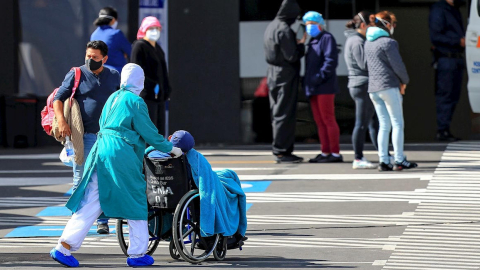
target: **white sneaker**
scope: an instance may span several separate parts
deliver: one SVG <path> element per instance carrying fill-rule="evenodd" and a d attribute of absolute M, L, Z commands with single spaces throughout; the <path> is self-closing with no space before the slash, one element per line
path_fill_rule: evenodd
<path fill-rule="evenodd" d="M 364 156 L 361 160 L 355 160 L 354 159 L 352 168 L 355 169 L 374 169 L 378 167 L 376 166 L 367 160 L 366 159 Z"/>

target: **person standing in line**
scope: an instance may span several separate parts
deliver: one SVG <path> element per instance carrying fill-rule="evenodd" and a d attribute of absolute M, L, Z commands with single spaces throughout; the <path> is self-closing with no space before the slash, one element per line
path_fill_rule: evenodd
<path fill-rule="evenodd" d="M 339 92 L 336 72 L 336 68 L 338 64 L 338 53 L 336 40 L 331 33 L 324 30 L 324 19 L 320 13 L 313 11 L 309 11 L 302 17 L 306 25 L 306 32 L 312 37 L 309 42 L 305 60 L 306 65 L 305 69 L 304 86 L 306 95 L 309 99 L 314 119 L 316 123 L 321 147 L 322 153 L 309 160 L 310 163 L 320 163 L 343 162 L 343 158 L 340 154 L 340 147 L 339 140 L 340 132 L 335 116 L 335 106 L 334 104 L 335 94 Z"/>
<path fill-rule="evenodd" d="M 153 122 L 161 134 L 165 134 L 165 103 L 169 98 L 171 90 L 164 50 L 157 43 L 160 37 L 162 26 L 156 17 L 150 16 L 144 18 L 137 33 L 137 39 L 133 44 L 131 62 L 137 64 L 142 67 L 145 73 L 145 90 L 140 94 L 147 104 L 150 117 Z M 154 93 L 157 87 L 159 93 Z"/>
<path fill-rule="evenodd" d="M 87 44 L 86 48 L 85 65 L 80 67 L 81 71 L 80 83 L 74 97 L 78 102 L 84 127 L 84 134 L 83 138 L 84 144 L 84 157 L 87 158 L 93 146 L 97 139 L 97 133 L 99 130 L 99 120 L 102 109 L 109 96 L 120 87 L 120 74 L 114 69 L 110 69 L 104 65 L 108 59 L 108 46 L 102 41 L 92 41 Z M 64 101 L 71 96 L 75 78 L 73 69 L 66 76 L 55 97 L 53 105 L 59 128 L 59 133 L 64 138 L 71 135 L 71 130 L 64 117 Z M 73 191 L 77 189 L 78 185 L 82 178 L 85 166 L 74 163 L 73 168 Z M 99 219 L 97 222 L 97 233 L 102 234 L 109 234 L 108 219 Z"/>
<path fill-rule="evenodd" d="M 429 20 L 430 37 L 433 47 L 435 75 L 435 89 L 437 124 L 437 132 L 436 139 L 440 141 L 456 141 L 459 140 L 450 133 L 450 126 L 455 109 L 460 97 L 465 66 L 464 49 L 465 51 L 465 31 L 459 7 L 464 1 L 459 0 L 441 0 L 431 6 Z"/>
<path fill-rule="evenodd" d="M 105 64 L 108 68 L 117 70 L 120 74 L 123 67 L 128 61 L 131 54 L 131 45 L 124 35 L 121 30 L 117 29 L 118 21 L 118 13 L 113 7 L 105 7 L 100 10 L 99 17 L 95 20 L 94 25 L 98 27 L 92 34 L 90 40 L 100 40 L 106 43 L 109 49 L 108 54 L 108 63 Z"/>
<path fill-rule="evenodd" d="M 352 135 L 352 143 L 355 154 L 355 158 L 352 165 L 353 169 L 373 169 L 377 167 L 364 157 L 363 152 L 367 127 L 373 145 L 377 150 L 378 121 L 375 113 L 375 109 L 368 93 L 368 71 L 365 57 L 364 46 L 366 38 L 366 32 L 369 25 L 367 21 L 370 17 L 370 12 L 362 11 L 353 17 L 353 20 L 349 21 L 346 26 L 350 30 L 344 31 L 347 38 L 345 45 L 345 60 L 348 70 L 348 86 L 351 97 L 355 100 L 356 115 L 355 126 Z"/>
<path fill-rule="evenodd" d="M 267 74 L 267 82 L 269 90 L 269 95 L 273 134 L 272 151 L 276 158 L 276 163 L 300 163 L 304 159 L 293 154 L 294 149 L 296 118 L 296 112 L 300 74 L 300 60 L 303 56 L 305 51 L 304 43 L 306 38 L 305 34 L 301 40 L 296 40 L 296 35 L 290 27 L 295 21 L 300 14 L 301 10 L 296 0 L 284 0 L 275 18 L 267 27 L 264 34 L 264 49 L 267 63 L 269 64 Z"/>
<path fill-rule="evenodd" d="M 402 103 L 405 92 L 409 79 L 405 66 L 399 52 L 398 43 L 391 36 L 394 32 L 393 19 L 388 11 L 383 11 L 370 16 L 371 27 L 368 28 L 366 33 L 365 54 L 369 75 L 369 81 L 368 90 L 370 97 L 373 102 L 379 121 L 378 148 L 380 163 L 378 167 L 379 171 L 387 171 L 408 169 L 417 167 L 416 163 L 407 161 L 404 155 L 404 123 Z M 395 161 L 392 165 L 388 153 L 389 135 L 393 125 L 392 139 L 395 155 L 394 157 Z"/>

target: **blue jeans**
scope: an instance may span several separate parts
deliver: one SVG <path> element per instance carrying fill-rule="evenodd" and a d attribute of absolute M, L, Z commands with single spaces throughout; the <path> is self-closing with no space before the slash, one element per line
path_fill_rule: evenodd
<path fill-rule="evenodd" d="M 404 124 L 402 103 L 403 99 L 398 87 L 375 92 L 369 94 L 375 108 L 379 121 L 378 144 L 378 149 L 380 162 L 387 164 L 390 163 L 388 153 L 389 135 L 393 126 L 392 137 L 392 142 L 394 149 L 396 162 L 401 162 L 405 159 L 403 149 L 404 151 Z"/>
<path fill-rule="evenodd" d="M 74 163 L 73 170 L 73 190 L 74 192 L 77 188 L 82 179 L 84 170 L 84 166 L 88 156 L 91 150 L 97 139 L 97 135 L 92 133 L 85 133 L 83 138 L 84 140 L 84 162 L 82 165 L 78 165 Z M 98 219 L 96 224 L 108 224 L 108 219 Z"/>

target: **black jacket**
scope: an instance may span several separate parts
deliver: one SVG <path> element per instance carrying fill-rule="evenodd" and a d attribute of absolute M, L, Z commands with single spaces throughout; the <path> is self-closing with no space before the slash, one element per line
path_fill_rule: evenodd
<path fill-rule="evenodd" d="M 296 37 L 290 26 L 301 12 L 299 5 L 295 0 L 284 0 L 274 20 L 267 26 L 264 36 L 264 48 L 267 64 L 278 66 L 292 66 L 296 68 L 300 68 L 300 62 L 299 62 L 305 51 L 305 46 L 302 44 L 297 44 Z"/>
<path fill-rule="evenodd" d="M 430 11 L 429 20 L 430 38 L 433 45 L 440 53 L 459 53 L 464 51 L 464 48 L 460 46 L 460 42 L 461 38 L 466 37 L 461 14 L 459 9 L 448 4 L 445 0 L 442 0 L 432 5 Z"/>
<path fill-rule="evenodd" d="M 133 44 L 131 58 L 131 62 L 137 64 L 143 68 L 145 75 L 145 86 L 143 91 L 141 92 L 140 96 L 146 100 L 162 102 L 169 98 L 171 91 L 171 87 L 169 81 L 167 66 L 165 58 L 165 54 L 161 47 L 156 43 L 154 48 L 147 40 L 140 39 L 135 41 Z M 155 97 L 154 89 L 157 83 L 160 89 L 157 100 Z"/>

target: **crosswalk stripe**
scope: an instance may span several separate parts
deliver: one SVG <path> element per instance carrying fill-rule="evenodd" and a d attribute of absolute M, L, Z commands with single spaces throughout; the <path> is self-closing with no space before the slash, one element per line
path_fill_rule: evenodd
<path fill-rule="evenodd" d="M 446 269 L 450 270 L 463 269 L 478 269 L 480 262 L 480 225 L 477 218 L 480 217 L 480 201 L 478 200 L 480 192 L 480 145 L 467 142 L 449 144 L 426 189 L 425 197 L 443 197 L 443 202 L 430 199 L 421 199 L 414 213 L 415 218 L 420 220 L 427 219 L 445 219 L 445 222 L 440 222 L 426 226 L 413 226 L 409 224 L 395 246 L 393 252 L 382 269 Z"/>

